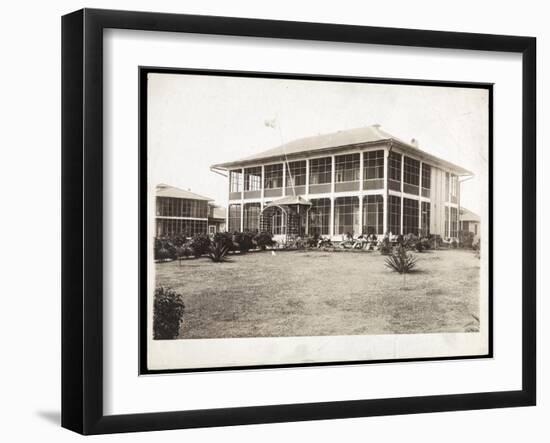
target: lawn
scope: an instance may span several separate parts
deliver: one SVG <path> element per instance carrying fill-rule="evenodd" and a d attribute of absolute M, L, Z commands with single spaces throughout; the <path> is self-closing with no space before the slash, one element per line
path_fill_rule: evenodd
<path fill-rule="evenodd" d="M 202 338 L 292 336 L 351 335 L 405 333 L 478 332 L 479 294 L 479 260 L 472 251 L 462 250 L 430 251 L 418 254 L 417 272 L 401 275 L 388 269 L 384 264 L 384 257 L 377 253 L 355 252 L 327 252 L 314 250 L 310 251 L 284 251 L 273 254 L 269 251 L 232 256 L 230 263 L 213 263 L 208 258 L 156 264 L 157 284 L 171 287 L 183 295 L 186 308 L 179 338 Z"/>

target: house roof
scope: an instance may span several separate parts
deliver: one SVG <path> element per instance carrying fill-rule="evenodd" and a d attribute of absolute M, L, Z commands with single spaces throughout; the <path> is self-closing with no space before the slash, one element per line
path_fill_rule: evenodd
<path fill-rule="evenodd" d="M 187 190 L 185 190 L 168 185 L 164 184 L 159 184 L 156 188 L 156 196 L 161 197 L 168 197 L 185 199 L 194 200 L 213 201 L 214 199 L 200 195 Z"/>
<path fill-rule="evenodd" d="M 460 175 L 473 175 L 468 170 L 432 155 L 382 130 L 379 125 L 368 126 L 298 139 L 250 156 L 237 160 L 213 165 L 212 168 L 225 169 L 242 166 L 268 160 L 283 160 L 287 158 L 303 156 L 304 153 L 342 149 L 361 144 L 373 144 L 392 141 L 403 151 L 417 156 L 435 165 L 439 165 L 451 170 Z"/>
<path fill-rule="evenodd" d="M 460 220 L 463 221 L 469 221 L 480 222 L 480 216 L 474 213 L 466 208 L 462 207 L 461 209 L 460 207 Z"/>

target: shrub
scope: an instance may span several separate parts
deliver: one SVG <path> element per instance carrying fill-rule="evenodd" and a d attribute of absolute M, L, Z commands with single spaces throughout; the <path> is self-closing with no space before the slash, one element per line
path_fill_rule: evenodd
<path fill-rule="evenodd" d="M 194 236 L 190 244 L 190 248 L 192 249 L 194 257 L 198 258 L 205 254 L 209 251 L 210 245 L 210 240 L 208 236 L 204 234 L 199 234 Z"/>
<path fill-rule="evenodd" d="M 185 258 L 187 258 L 192 255 L 192 250 L 185 244 L 181 246 L 176 248 L 176 252 L 177 256 L 178 259 Z"/>
<path fill-rule="evenodd" d="M 395 271 L 401 274 L 405 273 L 409 273 L 416 265 L 417 260 L 412 253 L 407 252 L 405 248 L 399 245 L 391 254 L 390 256 L 386 258 L 386 266 Z"/>
<path fill-rule="evenodd" d="M 210 246 L 209 254 L 209 258 L 214 262 L 219 263 L 227 261 L 227 255 L 229 251 L 229 247 L 221 241 L 220 242 L 216 242 Z"/>
<path fill-rule="evenodd" d="M 154 257 L 156 260 L 160 260 L 177 259 L 177 252 L 176 248 L 170 240 L 165 238 L 155 238 L 154 245 Z"/>
<path fill-rule="evenodd" d="M 305 242 L 307 247 L 315 247 L 318 245 L 320 237 L 319 233 L 316 233 L 312 235 L 314 236 L 310 236 L 305 239 Z"/>
<path fill-rule="evenodd" d="M 469 231 L 460 231 L 459 234 L 459 239 L 461 247 L 469 249 L 473 247 L 474 239 L 474 233 Z"/>
<path fill-rule="evenodd" d="M 422 245 L 423 250 L 427 250 L 431 249 L 433 244 L 433 240 L 429 237 L 422 237 L 420 241 Z"/>
<path fill-rule="evenodd" d="M 264 231 L 262 231 L 254 236 L 254 241 L 258 247 L 262 250 L 265 250 L 267 246 L 268 247 L 272 247 L 275 243 L 272 234 Z"/>
<path fill-rule="evenodd" d="M 153 331 L 154 339 L 173 339 L 178 336 L 180 327 L 183 320 L 183 316 L 185 308 L 182 296 L 170 288 L 160 287 L 155 288 L 154 299 L 154 306 Z"/>
<path fill-rule="evenodd" d="M 186 244 L 187 240 L 187 239 L 184 235 L 178 234 L 171 239 L 171 243 L 176 247 L 179 248 Z"/>
<path fill-rule="evenodd" d="M 232 239 L 233 235 L 231 233 L 227 232 L 216 232 L 213 238 L 214 243 L 220 243 L 228 248 L 228 251 L 233 250 L 234 248 L 233 240 Z"/>
<path fill-rule="evenodd" d="M 386 235 L 381 241 L 379 248 L 379 250 L 382 255 L 386 255 L 390 254 L 391 250 L 391 247 L 389 239 Z"/>
<path fill-rule="evenodd" d="M 253 248 L 254 245 L 252 240 L 254 236 L 254 234 L 250 232 L 237 232 L 233 234 L 233 242 L 236 243 L 240 252 L 244 253 Z"/>
<path fill-rule="evenodd" d="M 454 250 L 455 249 L 458 247 L 458 243 L 456 239 L 453 239 L 451 242 L 451 246 Z"/>

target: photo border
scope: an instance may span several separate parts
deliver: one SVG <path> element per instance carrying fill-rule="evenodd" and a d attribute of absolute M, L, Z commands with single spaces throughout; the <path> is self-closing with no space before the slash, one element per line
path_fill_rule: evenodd
<path fill-rule="evenodd" d="M 83 434 L 96 434 L 327 419 L 524 406 L 536 405 L 536 38 L 528 37 L 434 31 L 253 19 L 91 9 L 84 9 L 63 16 L 62 24 L 62 426 Z M 522 54 L 522 289 L 522 388 L 518 390 L 378 399 L 291 404 L 115 415 L 105 415 L 103 409 L 103 100 L 103 31 L 108 28 L 305 40 L 435 48 L 509 52 Z"/>
<path fill-rule="evenodd" d="M 138 66 L 139 143 L 139 374 L 143 375 L 245 370 L 270 369 L 301 367 L 333 366 L 434 361 L 480 359 L 493 357 L 493 232 L 492 226 L 493 220 L 493 83 L 405 79 L 355 76 L 306 74 L 250 71 L 143 66 Z M 237 365 L 213 367 L 169 369 L 148 369 L 147 364 L 148 342 L 147 332 L 148 274 L 149 246 L 148 231 L 148 159 L 147 145 L 148 133 L 148 86 L 147 77 L 148 73 L 165 74 L 198 75 L 210 76 L 315 81 L 327 81 L 343 83 L 354 83 L 417 86 L 481 89 L 488 91 L 488 252 L 488 353 L 482 354 L 451 356 L 361 360 L 327 361 L 308 363 L 296 363 L 249 365 Z"/>

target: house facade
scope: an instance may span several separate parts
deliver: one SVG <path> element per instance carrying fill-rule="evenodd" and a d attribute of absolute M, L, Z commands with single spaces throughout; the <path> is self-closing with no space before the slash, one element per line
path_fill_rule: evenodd
<path fill-rule="evenodd" d="M 416 142 L 406 143 L 382 130 L 379 125 L 366 127 L 300 139 L 247 158 L 214 165 L 210 169 L 227 173 L 228 185 L 227 227 L 229 231 L 269 230 L 275 235 L 310 235 L 317 234 L 337 239 L 348 233 L 353 235 L 364 234 L 436 234 L 446 238 L 458 238 L 460 199 L 460 177 L 472 175 L 468 170 L 419 149 Z"/>
<path fill-rule="evenodd" d="M 199 234 L 208 234 L 209 207 L 212 199 L 188 191 L 164 184 L 161 184 L 156 187 L 155 233 L 156 237 L 161 237 L 179 235 L 183 235 L 189 237 Z"/>

